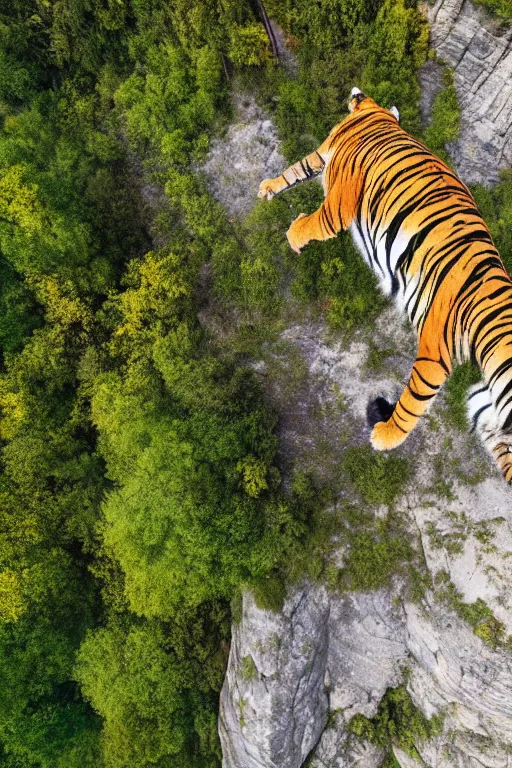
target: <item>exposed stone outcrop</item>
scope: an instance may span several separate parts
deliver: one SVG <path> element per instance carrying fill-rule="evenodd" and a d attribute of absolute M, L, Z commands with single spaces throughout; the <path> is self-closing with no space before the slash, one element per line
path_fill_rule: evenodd
<path fill-rule="evenodd" d="M 220 729 L 226 768 L 300 768 L 326 728 L 328 711 L 342 711 L 345 724 L 356 711 L 373 716 L 387 687 L 398 684 L 401 678 L 400 666 L 406 656 L 403 628 L 387 592 L 347 595 L 340 599 L 329 596 L 325 588 L 306 584 L 293 591 L 279 615 L 258 609 L 249 594 L 244 595 L 243 620 L 234 629 L 227 675 L 221 698 L 221 718 Z M 336 759 L 340 754 L 354 756 L 355 763 L 370 768 L 374 756 L 379 762 L 383 753 L 344 735 L 340 741 L 338 733 L 335 738 L 322 737 L 321 749 L 317 750 L 320 761 Z M 253 677 L 244 676 L 244 658 L 254 660 Z"/>
<path fill-rule="evenodd" d="M 293 591 L 281 614 L 258 610 L 249 594 L 244 595 L 243 615 L 240 624 L 234 626 L 228 669 L 222 695 L 220 730 L 223 746 L 225 768 L 262 768 L 266 767 L 293 768 L 301 765 L 316 745 L 327 722 L 328 698 L 325 686 L 325 678 L 328 643 L 329 602 L 325 588 L 308 585 L 305 589 Z"/>
<path fill-rule="evenodd" d="M 456 89 L 462 111 L 461 130 L 460 136 L 449 148 L 457 171 L 466 182 L 495 183 L 498 179 L 499 170 L 512 166 L 512 26 L 503 27 L 493 20 L 480 8 L 475 7 L 470 0 L 437 0 L 433 6 L 425 4 L 431 31 L 431 45 L 441 59 L 453 69 Z M 423 72 L 422 81 L 424 89 L 431 91 L 435 71 L 429 62 Z"/>
<path fill-rule="evenodd" d="M 249 595 L 245 596 L 242 622 L 234 628 L 233 644 L 221 700 L 222 716 L 220 728 L 226 768 L 301 768 L 312 746 L 311 768 L 379 768 L 383 757 L 382 750 L 361 741 L 347 731 L 346 725 L 356 712 L 372 717 L 386 688 L 404 680 L 403 668 L 409 669 L 408 688 L 415 702 L 429 716 L 443 711 L 445 717 L 443 733 L 430 742 L 417 744 L 419 760 L 396 748 L 395 756 L 402 768 L 509 767 L 512 738 L 512 658 L 503 651 L 490 649 L 450 612 L 430 599 L 421 606 L 406 602 L 400 607 L 391 590 L 337 597 L 307 583 L 293 590 L 280 616 L 258 609 Z M 243 659 L 253 658 L 252 676 L 244 675 Z M 327 698 L 331 714 L 327 722 Z"/>
<path fill-rule="evenodd" d="M 426 766 L 484 766 L 488 768 L 510 765 L 512 738 L 512 659 L 509 653 L 491 649 L 469 631 L 466 625 L 443 608 L 429 602 L 422 608 L 407 603 L 405 607 L 408 651 L 411 659 L 411 677 L 408 685 L 414 700 L 428 714 L 442 710 L 445 714 L 444 733 L 433 742 L 417 746 Z"/>
<path fill-rule="evenodd" d="M 236 91 L 233 95 L 233 104 L 234 118 L 224 137 L 213 138 L 207 161 L 203 167 L 212 194 L 234 215 L 246 215 L 253 206 L 259 185 L 263 178 L 276 176 L 286 167 L 286 163 L 280 152 L 277 132 L 272 121 L 259 106 L 253 96 Z"/>

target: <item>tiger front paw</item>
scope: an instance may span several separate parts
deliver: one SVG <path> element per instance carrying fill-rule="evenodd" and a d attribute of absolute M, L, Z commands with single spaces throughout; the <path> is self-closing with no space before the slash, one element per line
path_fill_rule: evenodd
<path fill-rule="evenodd" d="M 298 254 L 300 254 L 301 250 L 309 241 L 309 239 L 305 237 L 303 229 L 300 223 L 301 219 L 305 218 L 307 214 L 301 213 L 292 223 L 286 234 L 290 247 Z"/>
<path fill-rule="evenodd" d="M 260 183 L 258 192 L 257 194 L 258 198 L 265 199 L 269 201 L 277 194 L 276 183 L 276 179 L 265 179 Z"/>

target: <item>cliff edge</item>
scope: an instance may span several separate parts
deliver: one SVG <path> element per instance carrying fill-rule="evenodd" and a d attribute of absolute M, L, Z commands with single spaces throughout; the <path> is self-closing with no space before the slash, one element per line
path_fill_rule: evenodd
<path fill-rule="evenodd" d="M 430 26 L 430 43 L 440 60 L 449 65 L 454 72 L 455 85 L 462 113 L 460 137 L 448 147 L 457 172 L 468 183 L 492 184 L 498 181 L 500 170 L 512 166 L 512 26 L 505 26 L 492 19 L 480 8 L 472 4 L 470 0 L 437 0 L 434 5 L 424 5 Z M 424 91 L 435 87 L 436 75 L 435 70 L 430 62 L 424 67 L 421 78 Z"/>

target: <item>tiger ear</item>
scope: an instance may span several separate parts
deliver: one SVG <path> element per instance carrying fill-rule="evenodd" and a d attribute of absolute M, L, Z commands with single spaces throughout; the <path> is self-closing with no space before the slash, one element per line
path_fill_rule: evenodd
<path fill-rule="evenodd" d="M 392 106 L 389 111 L 390 111 L 399 123 L 400 116 L 399 111 L 396 106 Z"/>
<path fill-rule="evenodd" d="M 366 98 L 366 95 L 356 86 L 352 88 L 350 96 L 348 103 L 349 112 L 354 112 L 357 107 L 360 103 L 360 102 Z"/>

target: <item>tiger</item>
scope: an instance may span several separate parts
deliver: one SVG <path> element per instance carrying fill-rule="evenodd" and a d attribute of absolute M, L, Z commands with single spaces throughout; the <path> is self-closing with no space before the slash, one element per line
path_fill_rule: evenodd
<path fill-rule="evenodd" d="M 357 249 L 373 271 L 384 294 L 393 298 L 417 332 L 418 350 L 409 379 L 396 404 L 379 397 L 369 402 L 366 414 L 371 428 L 370 442 L 376 451 L 387 451 L 400 446 L 428 410 L 456 363 L 471 361 L 479 366 L 482 380 L 469 389 L 467 408 L 472 431 L 477 432 L 509 484 L 512 480 L 512 283 L 469 189 L 446 164 L 400 126 L 398 109 L 384 109 L 357 87 L 353 87 L 348 102 L 349 114 L 333 128 L 321 146 L 274 178 L 262 180 L 257 196 L 268 200 L 302 182 L 321 176 L 324 193 L 324 203 L 313 214 L 300 213 L 286 232 L 289 245 L 298 254 L 310 242 L 335 238 L 341 230 L 349 229 Z"/>

